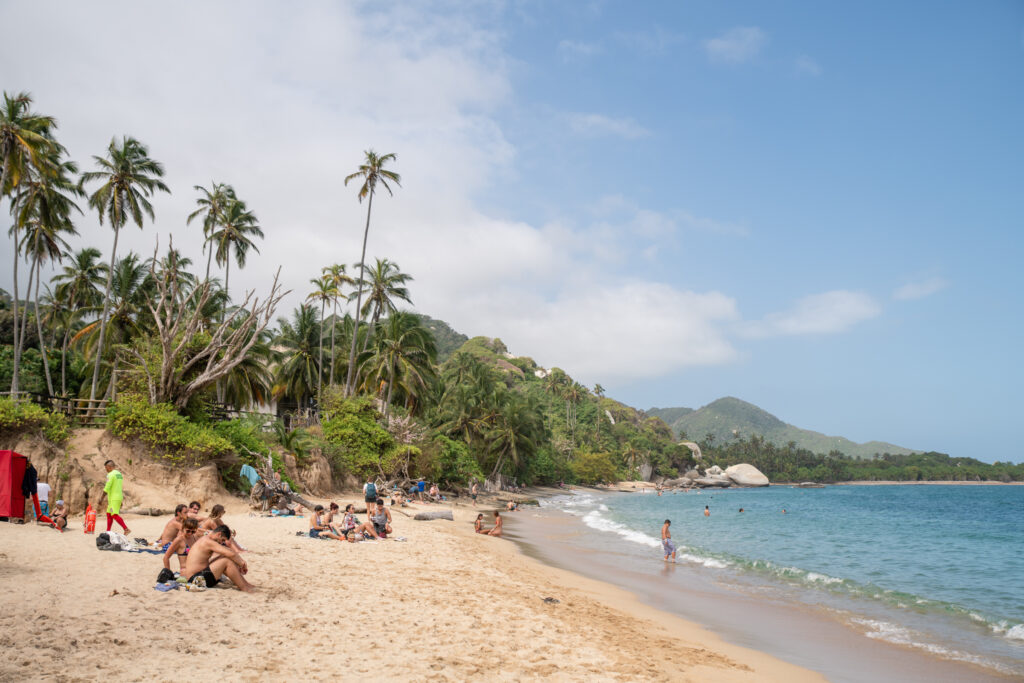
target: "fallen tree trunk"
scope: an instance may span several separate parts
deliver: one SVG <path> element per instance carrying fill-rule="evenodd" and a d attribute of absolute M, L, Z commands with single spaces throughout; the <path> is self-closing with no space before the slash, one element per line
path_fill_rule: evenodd
<path fill-rule="evenodd" d="M 138 507 L 122 511 L 126 514 L 143 515 L 156 517 L 163 516 L 171 513 L 158 508 L 151 508 Z"/>
<path fill-rule="evenodd" d="M 454 521 L 452 512 L 449 508 L 445 510 L 434 510 L 418 512 L 413 518 L 414 520 L 425 521 L 440 519 L 451 521 Z"/>

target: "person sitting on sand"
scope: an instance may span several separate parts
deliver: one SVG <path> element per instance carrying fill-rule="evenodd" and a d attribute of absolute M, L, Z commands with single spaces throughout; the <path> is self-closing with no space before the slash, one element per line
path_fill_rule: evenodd
<path fill-rule="evenodd" d="M 495 526 L 485 533 L 489 535 L 498 537 L 502 536 L 503 520 L 498 511 L 495 511 Z"/>
<path fill-rule="evenodd" d="M 348 542 L 356 542 L 362 539 L 364 535 L 368 534 L 374 538 L 378 537 L 373 525 L 369 522 L 359 523 L 358 519 L 355 514 L 355 510 L 354 505 L 350 503 L 346 507 L 345 514 L 342 525 L 342 532 Z"/>
<path fill-rule="evenodd" d="M 370 515 L 370 519 L 373 525 L 375 531 L 379 537 L 384 538 L 393 531 L 391 525 L 392 520 L 391 513 L 386 508 L 382 498 L 377 498 L 375 506 L 375 511 Z"/>
<path fill-rule="evenodd" d="M 436 483 L 432 483 L 429 491 L 429 495 L 432 500 L 439 503 L 441 499 L 439 489 Z"/>
<path fill-rule="evenodd" d="M 197 501 L 193 501 L 189 504 L 187 513 L 188 517 L 195 518 L 198 522 L 202 523 L 206 518 L 201 516 L 201 504 Z"/>
<path fill-rule="evenodd" d="M 326 538 L 336 540 L 342 540 L 340 535 L 335 533 L 335 529 L 326 522 L 326 514 L 322 505 L 317 505 L 313 513 L 310 517 L 310 523 L 309 534 L 310 538 Z"/>
<path fill-rule="evenodd" d="M 671 558 L 674 563 L 676 560 L 676 547 L 671 538 L 671 534 L 669 528 L 671 523 L 670 520 L 666 519 L 661 530 L 661 534 L 664 553 L 664 560 L 667 561 Z"/>
<path fill-rule="evenodd" d="M 183 503 L 176 506 L 172 519 L 167 522 L 156 544 L 159 549 L 166 549 L 175 539 L 181 531 L 183 522 L 188 518 L 188 508 Z"/>
<path fill-rule="evenodd" d="M 179 563 L 179 568 L 183 573 L 185 570 L 187 555 L 190 549 L 196 542 L 199 523 L 194 519 L 188 518 L 182 521 L 180 530 L 178 534 L 167 546 L 163 558 L 163 564 L 166 569 L 170 570 L 170 560 L 173 556 L 177 556 Z"/>
<path fill-rule="evenodd" d="M 253 586 L 243 577 L 248 571 L 247 564 L 240 554 L 223 544 L 231 537 L 231 530 L 226 526 L 222 525 L 209 534 L 198 539 L 189 551 L 184 573 L 188 578 L 188 582 L 192 583 L 202 576 L 207 587 L 215 586 L 223 575 L 227 575 L 234 585 L 244 592 L 253 592 Z"/>
<path fill-rule="evenodd" d="M 506 511 L 517 511 L 519 507 L 518 501 L 509 501 L 506 506 Z"/>
<path fill-rule="evenodd" d="M 224 505 L 217 504 L 213 506 L 210 512 L 210 516 L 201 522 L 199 528 L 201 532 L 207 533 L 220 526 L 223 524 L 222 519 L 221 519 L 225 511 Z"/>
<path fill-rule="evenodd" d="M 329 505 L 327 509 L 324 514 L 324 522 L 329 525 L 333 524 L 334 517 L 338 514 L 340 509 L 338 504 L 332 501 Z"/>
<path fill-rule="evenodd" d="M 64 530 L 67 526 L 68 509 L 63 500 L 57 500 L 53 510 L 49 516 L 54 527 L 60 530 Z"/>
<path fill-rule="evenodd" d="M 477 517 L 474 524 L 474 529 L 475 533 L 486 534 L 488 530 L 483 526 L 483 513 L 478 513 Z"/>

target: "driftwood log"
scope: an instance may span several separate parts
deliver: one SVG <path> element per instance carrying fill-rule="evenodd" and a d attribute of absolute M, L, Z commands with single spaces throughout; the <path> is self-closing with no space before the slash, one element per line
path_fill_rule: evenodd
<path fill-rule="evenodd" d="M 129 514 L 149 516 L 157 517 L 169 514 L 169 512 L 159 508 L 152 508 L 137 507 L 123 511 L 125 514 Z"/>
<path fill-rule="evenodd" d="M 272 459 L 268 452 L 265 466 L 256 468 L 261 480 L 254 484 L 250 492 L 250 505 L 255 508 L 261 508 L 264 512 L 270 507 L 280 507 L 282 503 L 291 503 L 301 505 L 312 511 L 316 506 L 291 489 L 286 482 L 275 480 Z M 252 455 L 257 456 L 253 452 L 249 451 Z"/>
<path fill-rule="evenodd" d="M 453 521 L 453 514 L 451 509 L 447 509 L 443 510 L 436 510 L 424 511 L 416 513 L 413 518 L 414 520 L 425 521 L 440 519 L 451 521 Z"/>

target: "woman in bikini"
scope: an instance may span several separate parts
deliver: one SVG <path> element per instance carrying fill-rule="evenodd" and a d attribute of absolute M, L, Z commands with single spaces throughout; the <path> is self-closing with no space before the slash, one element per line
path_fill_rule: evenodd
<path fill-rule="evenodd" d="M 323 505 L 317 505 L 312 516 L 310 518 L 310 523 L 309 536 L 312 538 L 327 538 L 341 541 L 341 537 L 335 533 L 333 528 L 325 521 L 325 514 Z"/>
<path fill-rule="evenodd" d="M 174 556 L 178 557 L 180 570 L 184 572 L 188 552 L 197 539 L 197 530 L 199 525 L 196 519 L 192 518 L 187 518 L 182 523 L 182 529 L 176 537 L 168 546 L 163 557 L 163 564 L 166 569 L 170 570 L 170 559 Z"/>

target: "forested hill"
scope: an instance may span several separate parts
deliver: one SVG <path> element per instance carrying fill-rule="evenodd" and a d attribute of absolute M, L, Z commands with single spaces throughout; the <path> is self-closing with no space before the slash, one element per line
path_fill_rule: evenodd
<path fill-rule="evenodd" d="M 747 438 L 757 435 L 779 446 L 794 442 L 797 447 L 821 454 L 838 451 L 848 456 L 861 459 L 870 459 L 876 454 L 908 455 L 917 451 L 879 441 L 875 441 L 859 444 L 842 437 L 830 436 L 789 425 L 766 411 L 754 405 L 733 397 L 724 397 L 696 410 L 685 408 L 651 408 L 646 414 L 664 419 L 678 437 L 685 436 L 696 441 L 706 442 L 709 434 L 713 436 L 713 443 L 724 444 L 737 438 Z"/>
<path fill-rule="evenodd" d="M 437 351 L 437 363 L 442 364 L 470 338 L 454 330 L 445 322 L 423 314 L 417 314 L 425 327 L 429 329 L 434 339 Z"/>

